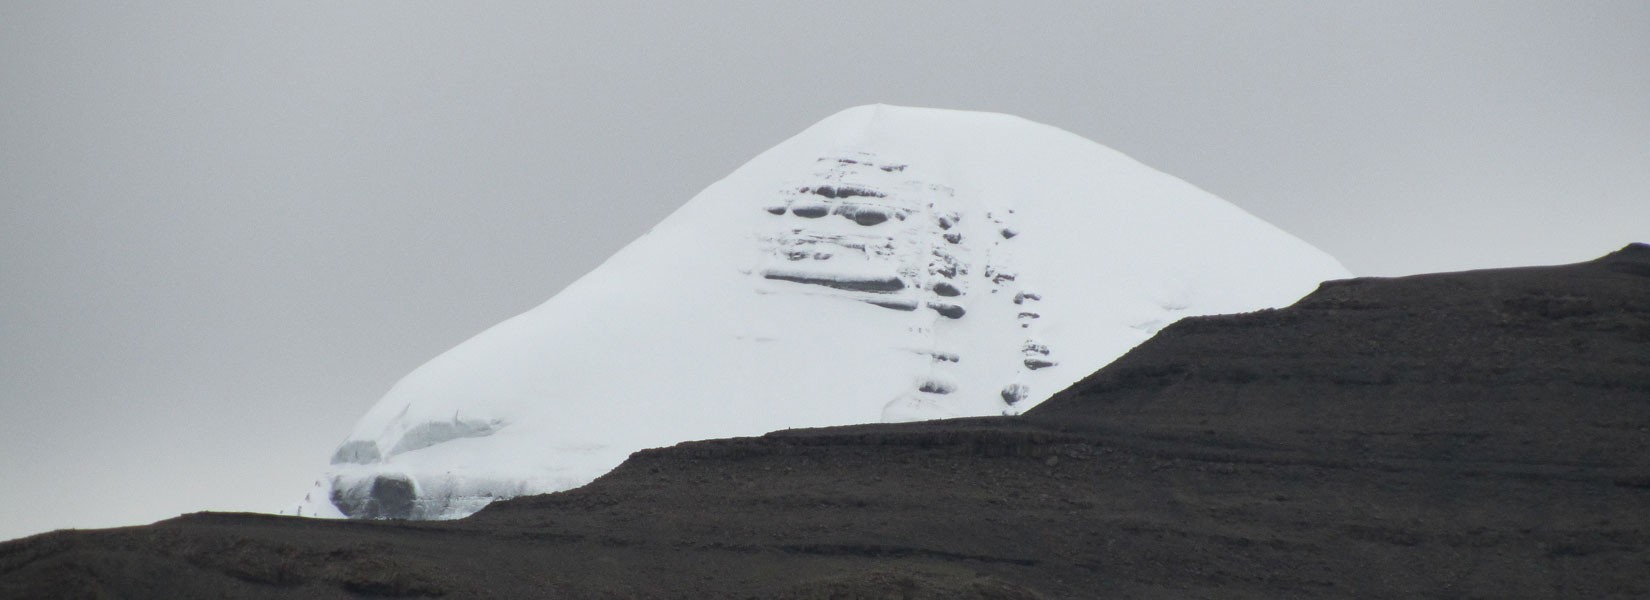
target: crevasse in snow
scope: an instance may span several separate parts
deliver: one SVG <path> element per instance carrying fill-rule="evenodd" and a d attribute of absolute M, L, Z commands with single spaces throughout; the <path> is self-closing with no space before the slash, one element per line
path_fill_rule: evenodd
<path fill-rule="evenodd" d="M 313 489 L 290 512 L 307 516 L 454 518 L 472 513 L 494 499 L 573 488 L 609 471 L 633 451 L 695 439 L 750 435 L 785 428 L 1019 413 L 1112 360 L 1174 320 L 1190 315 L 1239 312 L 1289 304 L 1324 280 L 1349 275 L 1333 258 L 1212 195 L 1076 135 L 1007 115 L 875 105 L 846 109 L 769 150 L 692 199 L 656 227 L 545 303 L 479 334 L 410 373 L 361 418 Z"/>

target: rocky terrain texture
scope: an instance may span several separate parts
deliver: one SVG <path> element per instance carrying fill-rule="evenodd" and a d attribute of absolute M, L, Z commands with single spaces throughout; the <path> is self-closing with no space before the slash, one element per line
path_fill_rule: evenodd
<path fill-rule="evenodd" d="M 203 512 L 143 527 L 49 533 L 0 544 L 0 598 L 405 597 L 490 598 L 1639 598 L 1650 597 L 1650 245 L 1637 244 L 1584 264 L 1330 282 L 1289 309 L 1186 319 L 1023 416 L 783 431 L 760 437 L 694 442 L 637 453 L 619 469 L 580 489 L 495 503 L 470 518 L 452 522 L 338 521 Z"/>

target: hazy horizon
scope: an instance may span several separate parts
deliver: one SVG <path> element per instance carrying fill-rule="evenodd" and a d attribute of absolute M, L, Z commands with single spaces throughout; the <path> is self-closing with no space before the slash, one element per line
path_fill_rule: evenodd
<path fill-rule="evenodd" d="M 1095 3 L 867 2 L 793 5 L 714 2 L 565 4 L 392 2 L 285 4 L 0 2 L 0 478 L 0 540 L 57 528 L 137 524 L 199 510 L 275 510 L 299 498 L 358 417 L 403 374 L 476 333 L 542 302 L 744 161 L 842 108 L 879 103 L 1012 113 L 1090 138 L 1209 191 L 1333 255 L 1359 276 L 1585 261 L 1650 236 L 1650 3 L 1640 2 Z"/>

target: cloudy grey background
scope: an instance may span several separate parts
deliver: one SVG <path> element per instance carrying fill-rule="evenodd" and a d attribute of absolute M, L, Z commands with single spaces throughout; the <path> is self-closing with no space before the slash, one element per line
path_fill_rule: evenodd
<path fill-rule="evenodd" d="M 1201 186 L 1333 254 L 1361 276 L 1584 260 L 1650 235 L 1650 2 L 1040 3 L 1003 2 L 611 3 L 82 3 L 53 1 L 0 4 L 0 539 L 51 529 L 141 523 L 201 509 L 274 510 L 301 496 L 356 418 L 401 375 L 474 333 L 541 302 L 745 160 L 839 109 L 874 102 L 1009 112 L 1071 130 Z"/>

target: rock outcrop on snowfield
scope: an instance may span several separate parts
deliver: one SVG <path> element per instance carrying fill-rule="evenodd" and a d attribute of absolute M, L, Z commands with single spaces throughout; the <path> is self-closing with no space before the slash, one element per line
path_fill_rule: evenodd
<path fill-rule="evenodd" d="M 602 475 L 637 450 L 689 440 L 757 434 L 786 428 L 1020 413 L 1100 367 L 1183 316 L 1247 311 L 1289 304 L 1325 280 L 1349 275 L 1333 258 L 1202 190 L 1070 133 L 1010 116 L 876 105 L 844 110 L 764 153 L 691 200 L 659 225 L 539 307 L 489 329 L 408 374 L 359 421 L 315 486 L 291 512 L 307 516 L 460 518 L 499 498 L 569 489 Z"/>

